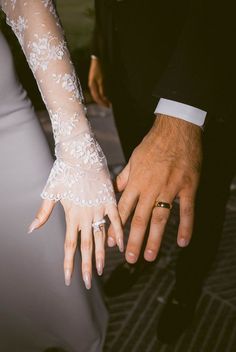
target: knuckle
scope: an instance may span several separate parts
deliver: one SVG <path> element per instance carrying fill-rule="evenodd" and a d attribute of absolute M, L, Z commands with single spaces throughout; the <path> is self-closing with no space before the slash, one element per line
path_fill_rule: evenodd
<path fill-rule="evenodd" d="M 96 258 L 98 259 L 99 258 L 103 258 L 104 256 L 104 250 L 97 250 L 96 253 Z"/>
<path fill-rule="evenodd" d="M 141 227 L 145 226 L 146 222 L 144 218 L 140 215 L 134 215 L 133 220 L 133 222 L 132 220 L 134 226 Z"/>
<path fill-rule="evenodd" d="M 81 250 L 84 251 L 90 251 L 92 247 L 92 243 L 91 240 L 82 240 L 81 243 Z"/>
<path fill-rule="evenodd" d="M 168 217 L 165 215 L 158 212 L 157 212 L 153 214 L 152 220 L 153 224 L 163 224 L 167 222 Z"/>
<path fill-rule="evenodd" d="M 188 206 L 184 206 L 182 210 L 182 215 L 186 216 L 190 216 L 193 215 L 194 211 L 194 209 L 193 205 L 186 205 Z"/>
<path fill-rule="evenodd" d="M 77 241 L 70 239 L 66 239 L 65 242 L 65 249 L 75 250 L 77 245 Z"/>
<path fill-rule="evenodd" d="M 147 248 L 146 249 L 155 253 L 156 253 L 157 249 L 157 245 L 158 247 L 157 243 L 153 242 L 155 241 L 149 240 L 148 245 L 147 243 Z"/>
<path fill-rule="evenodd" d="M 66 260 L 65 259 L 64 266 L 64 270 L 72 270 L 73 268 L 72 261 Z"/>
<path fill-rule="evenodd" d="M 127 210 L 126 211 L 126 207 L 123 203 L 118 205 L 119 213 L 121 214 L 125 214 Z"/>
<path fill-rule="evenodd" d="M 42 221 L 47 215 L 47 212 L 45 208 L 40 208 L 39 213 L 38 211 L 37 218 L 40 220 L 38 221 Z"/>

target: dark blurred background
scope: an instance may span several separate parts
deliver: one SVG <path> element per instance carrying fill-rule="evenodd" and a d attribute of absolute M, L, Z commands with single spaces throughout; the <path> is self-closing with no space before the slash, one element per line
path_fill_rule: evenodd
<path fill-rule="evenodd" d="M 210 273 L 205 283 L 193 322 L 185 334 L 174 345 L 165 345 L 156 339 L 156 325 L 161 311 L 174 284 L 174 276 L 175 260 L 179 250 L 176 245 L 176 227 L 178 223 L 178 204 L 175 204 L 166 232 L 160 255 L 157 261 L 147 267 L 133 287 L 126 293 L 117 297 L 105 298 L 110 312 L 110 322 L 104 352 L 228 352 L 236 352 L 236 277 L 235 273 L 236 265 L 236 222 L 235 215 L 236 207 L 235 184 L 232 184 L 231 196 L 227 206 L 227 215 L 219 251 Z M 87 86 L 87 80 L 90 61 L 90 47 L 94 21 L 94 13 L 93 0 L 56 0 L 57 9 L 64 27 L 73 60 L 83 88 L 88 106 L 88 115 L 95 133 L 107 156 L 109 166 L 113 176 L 121 170 L 125 162 L 113 118 L 111 110 L 99 107 L 92 102 Z M 32 101 L 48 138 L 49 143 L 53 151 L 53 143 L 49 119 L 46 111 L 37 89 L 36 84 L 17 41 L 12 33 L 1 18 L 2 29 L 9 40 L 14 56 L 18 74 Z M 110 249 L 107 253 L 106 268 L 103 278 L 103 283 L 112 271 L 123 259 L 116 249 Z M 129 224 L 125 228 L 126 240 L 129 230 Z"/>

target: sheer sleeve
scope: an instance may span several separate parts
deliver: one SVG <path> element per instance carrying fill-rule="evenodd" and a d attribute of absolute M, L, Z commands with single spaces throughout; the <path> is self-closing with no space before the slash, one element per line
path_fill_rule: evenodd
<path fill-rule="evenodd" d="M 73 67 L 60 23 L 53 4 L 52 0 L 1 0 L 1 6 L 6 15 L 8 24 L 12 27 L 22 47 L 30 67 L 36 79 L 40 91 L 50 116 L 55 142 L 55 151 L 56 159 L 41 198 L 55 200 L 68 199 L 81 206 L 95 206 L 109 202 L 115 202 L 114 194 L 105 157 L 99 145 L 93 135 L 86 117 L 86 110 L 83 104 L 83 98 L 79 81 Z"/>

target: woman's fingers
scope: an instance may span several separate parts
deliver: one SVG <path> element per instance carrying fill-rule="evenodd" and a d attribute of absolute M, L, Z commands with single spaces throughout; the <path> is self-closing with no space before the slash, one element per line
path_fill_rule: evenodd
<path fill-rule="evenodd" d="M 95 252 L 96 266 L 98 274 L 99 275 L 101 276 L 103 272 L 105 260 L 105 251 L 104 247 L 105 243 L 105 225 L 104 212 L 101 208 L 100 210 L 96 212 L 96 215 L 94 215 L 94 219 L 92 224 L 95 246 Z"/>
<path fill-rule="evenodd" d="M 114 239 L 112 238 L 117 244 L 121 253 L 122 252 L 124 251 L 123 231 L 120 215 L 119 216 L 118 210 L 116 206 L 111 206 L 107 214 L 111 222 L 112 229 L 113 229 L 112 233 L 114 237 Z"/>
<path fill-rule="evenodd" d="M 103 226 L 100 231 L 96 231 L 94 232 L 95 250 L 96 266 L 98 275 L 101 276 L 103 273 L 105 262 L 105 251 L 104 247 L 105 239 L 105 227 Z"/>
<path fill-rule="evenodd" d="M 46 223 L 56 203 L 54 202 L 56 201 L 47 200 L 43 200 L 42 204 L 40 208 L 37 213 L 35 218 L 29 227 L 28 232 L 29 234 L 33 232 L 34 230 L 39 228 Z"/>
<path fill-rule="evenodd" d="M 84 282 L 87 289 L 91 289 L 92 269 L 92 251 L 93 247 L 92 234 L 92 230 L 91 223 L 87 223 L 81 226 L 81 246 L 82 266 L 82 273 Z"/>
<path fill-rule="evenodd" d="M 64 266 L 65 282 L 66 286 L 69 286 L 71 282 L 71 277 L 73 272 L 74 264 L 74 259 L 77 246 L 78 236 L 78 227 L 69 223 L 67 223 L 66 235 L 65 239 L 64 250 L 65 255 L 64 260 Z"/>

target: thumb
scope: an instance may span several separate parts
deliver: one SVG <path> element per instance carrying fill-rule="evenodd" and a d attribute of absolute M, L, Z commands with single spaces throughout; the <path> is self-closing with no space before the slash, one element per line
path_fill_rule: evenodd
<path fill-rule="evenodd" d="M 43 200 L 42 204 L 40 208 L 37 213 L 35 218 L 29 227 L 28 232 L 29 234 L 33 232 L 34 230 L 39 228 L 46 223 L 56 203 L 54 202 L 56 201 L 47 200 Z"/>
<path fill-rule="evenodd" d="M 129 178 L 130 168 L 130 164 L 128 161 L 128 163 L 125 167 L 117 177 L 115 181 L 115 185 L 116 189 L 118 192 L 122 192 L 125 188 L 127 184 Z"/>

